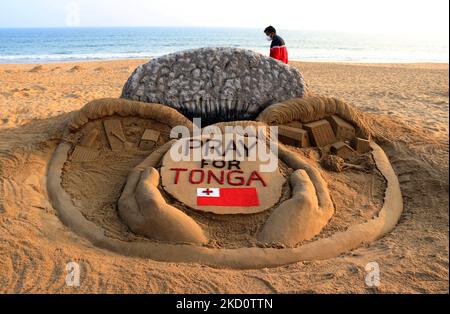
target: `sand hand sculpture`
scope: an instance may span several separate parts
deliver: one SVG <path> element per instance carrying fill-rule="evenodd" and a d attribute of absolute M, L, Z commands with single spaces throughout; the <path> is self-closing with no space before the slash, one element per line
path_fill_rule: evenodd
<path fill-rule="evenodd" d="M 403 208 L 398 180 L 384 152 L 373 140 L 373 132 L 365 115 L 342 101 L 325 97 L 305 97 L 304 79 L 298 71 L 275 61 L 248 51 L 224 48 L 188 51 L 156 59 L 136 70 L 125 86 L 123 97 L 139 100 L 107 99 L 92 102 L 73 115 L 66 133 L 49 166 L 47 184 L 50 198 L 62 221 L 97 246 L 122 254 L 173 262 L 191 262 L 223 267 L 246 268 L 271 267 L 300 261 L 331 258 L 379 238 L 395 227 Z M 268 151 L 269 160 L 276 160 L 276 167 L 268 171 L 261 171 L 265 159 L 250 159 L 253 145 L 233 139 L 227 147 L 234 151 L 241 144 L 245 152 L 240 160 L 219 158 L 177 161 L 171 153 L 175 146 L 193 148 L 198 142 L 200 149 L 212 150 L 211 140 L 205 137 L 171 138 L 171 130 L 178 125 L 193 131 L 191 117 L 203 117 L 219 131 L 225 131 L 227 126 L 264 127 L 264 132 L 258 135 L 240 134 L 248 141 L 257 138 Z M 345 175 L 322 169 L 323 161 L 330 156 L 335 160 L 340 159 L 345 167 L 338 167 Z M 346 193 L 363 194 L 349 208 L 340 201 Z M 83 190 L 83 180 L 98 180 L 98 191 Z M 274 135 L 270 126 L 279 126 L 280 143 L 273 144 Z M 357 209 L 364 214 L 356 221 L 352 211 Z M 366 196 L 363 188 L 368 185 L 371 192 Z M 350 226 L 342 232 L 341 222 Z M 345 182 L 345 187 L 335 182 Z"/>
<path fill-rule="evenodd" d="M 148 238 L 178 243 L 191 243 L 206 244 L 207 240 L 202 230 L 195 221 L 188 216 L 172 206 L 168 205 L 157 188 L 159 184 L 159 174 L 155 168 L 146 168 L 142 171 L 133 172 L 128 180 L 118 204 L 119 210 L 123 218 L 134 232 L 148 237 Z"/>

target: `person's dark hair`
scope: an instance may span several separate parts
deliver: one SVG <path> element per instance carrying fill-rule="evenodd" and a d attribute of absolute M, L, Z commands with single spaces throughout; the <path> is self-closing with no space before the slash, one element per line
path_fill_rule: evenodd
<path fill-rule="evenodd" d="M 276 33 L 276 29 L 272 26 L 268 26 L 264 31 L 264 33 Z"/>

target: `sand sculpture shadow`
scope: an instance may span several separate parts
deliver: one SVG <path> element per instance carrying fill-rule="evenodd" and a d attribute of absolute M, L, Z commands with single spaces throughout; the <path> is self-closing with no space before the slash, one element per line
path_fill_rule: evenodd
<path fill-rule="evenodd" d="M 236 88 L 229 106 L 219 105 L 221 94 L 228 83 L 220 82 L 219 89 L 208 90 L 215 106 L 201 98 L 197 103 L 190 98 L 165 98 L 169 95 L 183 96 L 181 80 L 194 84 L 199 81 L 215 80 L 219 72 L 203 80 L 197 76 L 205 66 L 193 55 L 212 54 L 227 72 L 225 76 L 239 70 L 239 63 L 232 56 L 244 56 L 243 62 L 250 67 L 278 67 L 261 56 L 253 61 L 253 53 L 228 49 L 213 50 L 203 49 L 160 58 L 137 69 L 124 87 L 124 96 L 142 100 L 160 100 L 163 104 L 117 99 L 104 99 L 91 102 L 71 117 L 63 140 L 59 145 L 49 165 L 47 185 L 49 197 L 61 220 L 75 232 L 89 239 L 94 245 L 122 254 L 173 262 L 192 262 L 224 267 L 243 268 L 273 267 L 299 261 L 331 258 L 381 237 L 395 227 L 403 209 L 401 194 L 398 180 L 384 152 L 373 140 L 370 123 L 365 115 L 350 105 L 336 99 L 324 97 L 304 97 L 305 88 L 303 78 L 295 72 L 287 81 L 295 86 L 291 91 L 295 95 L 287 100 L 272 101 L 265 98 L 265 92 L 252 94 Z M 225 125 L 254 126 L 281 126 L 281 138 L 284 143 L 277 143 L 280 172 L 285 181 L 277 203 L 257 214 L 247 215 L 238 210 L 235 215 L 217 215 L 191 208 L 182 199 L 172 196 L 164 182 L 165 175 L 161 170 L 170 150 L 178 140 L 170 139 L 170 129 L 176 126 L 193 127 L 189 118 L 197 114 L 209 118 L 208 123 L 231 120 L 231 123 L 218 123 L 213 126 L 223 129 Z M 320 163 L 314 162 L 308 155 L 316 151 L 343 159 L 358 155 L 360 159 L 373 161 L 374 167 L 369 170 L 383 182 L 378 214 L 372 219 L 353 224 L 345 231 L 326 233 L 327 226 L 336 211 L 331 191 Z M 111 158 L 120 164 L 113 166 L 107 163 L 104 172 L 119 171 L 122 177 L 115 185 L 111 182 L 112 202 L 120 220 L 133 235 L 133 240 L 112 237 L 106 229 L 94 221 L 75 204 L 73 189 L 70 185 L 70 171 L 76 171 L 81 178 L 92 164 L 100 164 L 93 170 L 98 173 L 103 165 L 100 160 Z M 250 227 L 246 233 L 254 244 L 218 247 L 212 244 L 220 238 L 211 227 L 215 220 L 225 222 L 236 219 Z M 175 66 L 177 74 L 189 71 L 190 75 L 167 82 L 168 74 L 163 69 L 169 65 Z M 265 186 L 263 174 L 254 190 L 259 193 L 269 193 L 271 185 Z M 125 163 L 116 156 L 127 156 L 132 162 Z M 279 97 L 288 95 L 280 88 Z M 164 87 L 173 84 L 175 89 Z M 241 106 L 254 102 L 250 107 Z M 226 57 L 217 57 L 218 52 Z"/>

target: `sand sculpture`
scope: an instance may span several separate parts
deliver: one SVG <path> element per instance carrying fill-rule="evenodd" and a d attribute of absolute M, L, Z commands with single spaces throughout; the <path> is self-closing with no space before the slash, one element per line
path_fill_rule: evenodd
<path fill-rule="evenodd" d="M 242 161 L 225 161 L 220 159 L 191 161 L 176 161 L 171 154 L 172 148 L 188 140 L 191 144 L 194 138 L 182 139 L 171 138 L 170 131 L 174 126 L 194 127 L 189 119 L 169 104 L 146 103 L 121 99 L 105 99 L 91 102 L 71 117 L 63 140 L 57 149 L 49 166 L 47 184 L 49 196 L 62 221 L 74 231 L 90 240 L 94 245 L 122 254 L 173 262 L 191 262 L 223 267 L 244 268 L 272 267 L 304 260 L 327 259 L 379 238 L 394 228 L 401 214 L 403 207 L 398 180 L 384 152 L 374 141 L 370 122 L 360 111 L 337 99 L 322 97 L 303 97 L 264 105 L 251 114 L 259 114 L 254 121 L 219 122 L 212 126 L 224 131 L 227 125 L 265 127 L 263 135 L 240 134 L 249 140 L 254 136 L 263 143 L 271 154 L 277 154 L 278 166 L 267 173 L 259 173 L 261 160 L 251 161 L 245 155 Z M 327 228 L 333 215 L 340 215 L 339 204 L 333 201 L 333 192 L 328 185 L 326 170 L 335 171 L 362 171 L 379 183 L 377 187 L 384 197 L 378 200 L 377 214 L 371 219 L 353 224 L 345 231 L 331 233 Z M 93 172 L 89 176 L 108 180 L 110 188 L 107 208 L 116 212 L 118 225 L 125 231 L 111 235 L 111 229 L 89 215 L 79 203 L 85 193 L 78 193 L 77 178 L 81 178 L 90 166 Z M 155 74 L 150 69 L 160 69 L 176 56 L 172 55 L 146 66 L 146 75 Z M 274 137 L 268 126 L 281 126 L 281 142 L 271 146 L 268 141 Z M 223 229 L 224 225 L 233 227 L 237 223 L 244 229 L 238 238 Z M 124 92 L 137 84 L 135 79 L 142 69 L 134 73 L 125 87 Z M 210 114 L 214 107 L 200 107 L 190 111 Z M 141 77 L 142 87 L 153 83 Z M 259 55 L 262 65 L 272 62 Z M 238 55 L 253 55 L 240 50 Z M 195 52 L 182 54 L 186 59 Z M 347 172 L 346 177 L 352 178 L 353 173 Z M 198 80 L 197 74 L 192 73 L 193 78 Z M 234 50 L 219 50 L 230 53 Z"/>
<path fill-rule="evenodd" d="M 254 120 L 261 111 L 273 103 L 306 95 L 306 86 L 302 75 L 298 70 L 249 50 L 226 48 L 203 48 L 176 53 L 154 59 L 136 69 L 124 87 L 122 97 L 127 99 L 151 103 L 159 103 L 168 105 L 176 109 L 190 119 L 200 117 L 205 125 L 222 121 Z"/>
<path fill-rule="evenodd" d="M 193 209 L 220 214 L 250 214 L 264 211 L 272 207 L 279 202 L 281 196 L 282 188 L 286 181 L 278 169 L 272 172 L 260 172 L 259 167 L 261 162 L 258 160 L 226 161 L 222 159 L 180 162 L 172 159 L 170 154 L 166 154 L 162 160 L 161 170 L 162 184 L 166 192 Z M 210 149 L 213 144 L 206 139 L 201 139 L 205 149 Z M 222 195 L 223 199 L 213 197 L 220 192 L 230 195 Z M 190 139 L 184 139 L 180 144 L 185 146 Z M 251 148 L 244 146 L 246 150 L 257 149 L 253 144 Z M 275 154 L 271 153 L 271 158 L 276 158 Z M 243 193 L 240 199 L 238 193 Z M 224 142 L 224 135 L 220 140 Z"/>

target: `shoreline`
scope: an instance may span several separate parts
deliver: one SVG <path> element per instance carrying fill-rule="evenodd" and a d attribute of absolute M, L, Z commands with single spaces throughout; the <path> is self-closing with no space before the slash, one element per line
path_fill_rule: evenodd
<path fill-rule="evenodd" d="M 436 65 L 449 66 L 450 62 L 438 61 L 377 61 L 363 60 L 359 61 L 355 60 L 348 61 L 342 60 L 326 60 L 318 59 L 314 60 L 310 59 L 290 59 L 288 64 L 295 63 L 327 64 L 348 65 L 372 65 L 376 66 L 393 65 L 420 65 L 424 66 L 429 65 Z M 128 62 L 136 62 L 140 61 L 144 63 L 158 57 L 151 57 L 149 58 L 128 58 L 106 59 L 75 60 L 65 61 L 48 61 L 36 62 L 38 61 L 11 63 L 4 63 L 0 62 L 0 67 L 5 66 L 42 65 L 68 65 L 73 64 L 86 63 L 93 64 L 91 63 Z"/>

